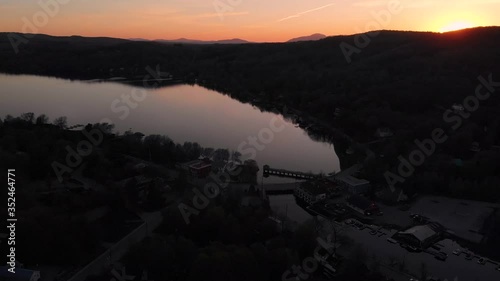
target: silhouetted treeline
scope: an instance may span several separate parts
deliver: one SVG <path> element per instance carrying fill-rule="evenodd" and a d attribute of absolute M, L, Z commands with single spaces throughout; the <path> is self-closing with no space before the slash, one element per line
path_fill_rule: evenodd
<path fill-rule="evenodd" d="M 16 167 L 32 180 L 46 180 L 57 176 L 57 169 L 64 171 L 64 175 L 71 173 L 64 168 L 75 170 L 84 166 L 84 175 L 99 182 L 113 181 L 126 178 L 131 172 L 121 164 L 125 161 L 124 156 L 134 157 L 173 168 L 176 163 L 195 159 L 203 155 L 213 158 L 218 161 L 225 161 L 238 155 L 225 149 L 204 148 L 195 142 L 175 143 L 166 136 L 156 135 L 145 136 L 141 133 L 128 131 L 122 134 L 113 133 L 114 126 L 110 124 L 95 124 L 79 125 L 68 128 L 66 117 L 58 117 L 50 123 L 46 115 L 35 116 L 31 113 L 25 113 L 18 117 L 6 116 L 2 121 L 0 117 L 0 167 Z M 79 149 L 87 149 L 91 149 L 81 155 L 82 160 L 78 167 L 71 167 L 72 161 L 77 162 L 73 155 L 78 153 Z M 93 131 L 99 131 L 103 140 L 95 145 L 89 138 Z M 90 147 L 80 146 L 83 142 L 92 143 Z M 64 166 L 57 166 L 53 166 L 56 162 Z"/>
<path fill-rule="evenodd" d="M 500 140 L 497 114 L 500 110 L 500 98 L 494 93 L 455 130 L 443 119 L 443 113 L 454 104 L 463 104 L 466 97 L 474 95 L 481 75 L 485 80 L 500 81 L 500 28 L 489 27 L 442 34 L 435 33 L 382 31 L 375 37 L 368 35 L 369 43 L 364 47 L 355 46 L 356 36 L 335 36 L 312 42 L 223 45 L 164 44 L 156 42 L 137 42 L 119 39 L 97 38 L 34 36 L 28 43 L 19 45 L 19 52 L 15 56 L 6 33 L 0 35 L 0 71 L 11 73 L 23 73 L 79 79 L 106 78 L 118 76 L 141 77 L 148 73 L 147 67 L 158 67 L 189 83 L 198 83 L 266 109 L 275 105 L 292 107 L 340 129 L 362 144 L 375 140 L 374 134 L 378 128 L 387 127 L 394 131 L 394 136 L 381 143 L 370 145 L 378 157 L 367 165 L 363 175 L 377 185 L 386 185 L 384 173 L 398 167 L 398 155 L 405 157 L 415 149 L 414 141 L 429 138 L 434 128 L 443 128 L 450 137 L 403 183 L 398 184 L 409 192 L 434 193 L 486 200 L 499 200 L 500 194 L 494 187 L 499 181 L 497 165 L 489 165 L 500 160 L 497 152 Z M 359 50 L 350 56 L 352 62 L 348 63 L 340 47 L 340 43 L 347 43 Z M 152 158 L 167 154 L 182 157 L 172 151 L 171 143 L 157 140 L 164 143 L 161 154 L 151 153 Z M 470 148 L 477 143 L 481 153 L 470 153 Z M 144 157 L 148 157 L 147 151 L 136 151 Z M 341 114 L 335 115 L 337 108 Z"/>

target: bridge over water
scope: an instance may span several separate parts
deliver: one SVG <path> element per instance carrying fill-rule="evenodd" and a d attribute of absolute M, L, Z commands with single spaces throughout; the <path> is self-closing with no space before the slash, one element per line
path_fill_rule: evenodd
<path fill-rule="evenodd" d="M 323 176 L 317 174 L 292 171 L 281 169 L 276 169 L 272 168 L 268 165 L 264 165 L 263 170 L 263 176 L 266 177 L 272 176 L 285 177 L 299 179 L 306 180 L 310 180 L 320 178 Z"/>
<path fill-rule="evenodd" d="M 263 185 L 263 190 L 265 191 L 266 195 L 274 195 L 289 194 L 293 194 L 295 189 L 299 184 L 297 183 L 285 183 L 281 184 L 267 184 Z"/>

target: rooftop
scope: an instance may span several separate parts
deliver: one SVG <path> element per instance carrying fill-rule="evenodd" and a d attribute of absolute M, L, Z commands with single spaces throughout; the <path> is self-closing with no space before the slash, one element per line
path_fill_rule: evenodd
<path fill-rule="evenodd" d="M 306 181 L 308 182 L 303 182 L 300 186 L 300 188 L 309 193 L 313 195 L 318 195 L 326 193 L 327 191 L 328 186 L 325 184 L 321 182 L 317 181 Z"/>
<path fill-rule="evenodd" d="M 370 183 L 369 181 L 364 179 L 360 179 L 350 175 L 342 175 L 337 177 L 337 180 L 341 181 L 351 186 L 360 186 L 365 185 Z"/>
<path fill-rule="evenodd" d="M 180 164 L 181 166 L 188 167 L 195 164 L 200 163 L 210 163 L 211 161 L 211 160 L 207 158 L 203 158 L 201 159 L 197 159 L 185 162 Z"/>
<path fill-rule="evenodd" d="M 197 162 L 193 163 L 188 167 L 195 169 L 200 169 L 208 167 L 210 167 L 212 164 L 208 162 L 202 161 L 204 160 L 200 160 Z"/>
<path fill-rule="evenodd" d="M 432 237 L 438 233 L 432 228 L 428 225 L 418 225 L 420 226 L 415 226 L 405 231 L 400 232 L 400 233 L 405 234 L 409 234 L 415 236 L 418 240 L 423 241 L 424 241 Z"/>

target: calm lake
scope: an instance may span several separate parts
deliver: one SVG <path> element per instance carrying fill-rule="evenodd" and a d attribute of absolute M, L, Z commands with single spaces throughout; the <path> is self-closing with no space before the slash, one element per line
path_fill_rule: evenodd
<path fill-rule="evenodd" d="M 138 96 L 142 89 L 117 83 L 94 83 L 25 75 L 14 76 L 0 74 L 1 93 L 0 114 L 2 118 L 9 114 L 17 116 L 25 112 L 46 113 L 52 120 L 60 116 L 67 116 L 69 125 L 83 124 L 100 122 L 104 118 L 111 120 L 117 132 L 123 132 L 127 130 L 137 131 L 147 134 L 159 134 L 168 136 L 175 142 L 182 143 L 187 141 L 196 142 L 205 147 L 224 148 L 236 151 L 240 145 L 243 149 L 255 151 L 255 158 L 261 169 L 265 163 L 273 167 L 308 172 L 321 172 L 328 173 L 340 170 L 339 161 L 332 144 L 312 140 L 306 132 L 274 113 L 264 112 L 249 104 L 242 103 L 227 96 L 200 86 L 180 85 L 145 90 L 147 94 L 144 100 L 127 104 L 123 97 L 130 97 L 134 93 Z M 294 197 L 286 196 L 272 199 L 271 205 L 286 205 Z M 275 178 L 266 178 L 263 183 L 287 182 L 287 179 Z M 249 138 L 257 138 L 258 145 L 252 145 Z M 272 139 L 268 136 L 269 131 L 273 132 Z M 269 130 L 278 127 L 279 131 Z M 264 142 L 259 138 L 264 136 Z"/>

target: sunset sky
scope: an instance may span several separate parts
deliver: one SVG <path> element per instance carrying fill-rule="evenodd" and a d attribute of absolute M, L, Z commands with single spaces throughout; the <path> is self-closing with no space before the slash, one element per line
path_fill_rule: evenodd
<path fill-rule="evenodd" d="M 410 30 L 419 31 L 444 31 L 468 27 L 500 25 L 500 0 L 332 0 L 317 0 L 313 1 L 297 0 L 129 0 L 41 0 L 40 3 L 52 3 L 51 9 L 44 8 L 36 1 L 2 0 L 0 4 L 0 32 L 28 32 L 41 33 L 55 35 L 103 36 L 125 38 L 168 39 L 186 38 L 208 40 L 239 38 L 259 42 L 285 41 L 291 38 L 316 33 L 331 35 L 359 33 L 375 29 Z M 400 3 L 402 11 L 392 14 L 389 21 L 375 24 L 373 13 L 389 13 L 388 6 L 391 1 Z"/>

